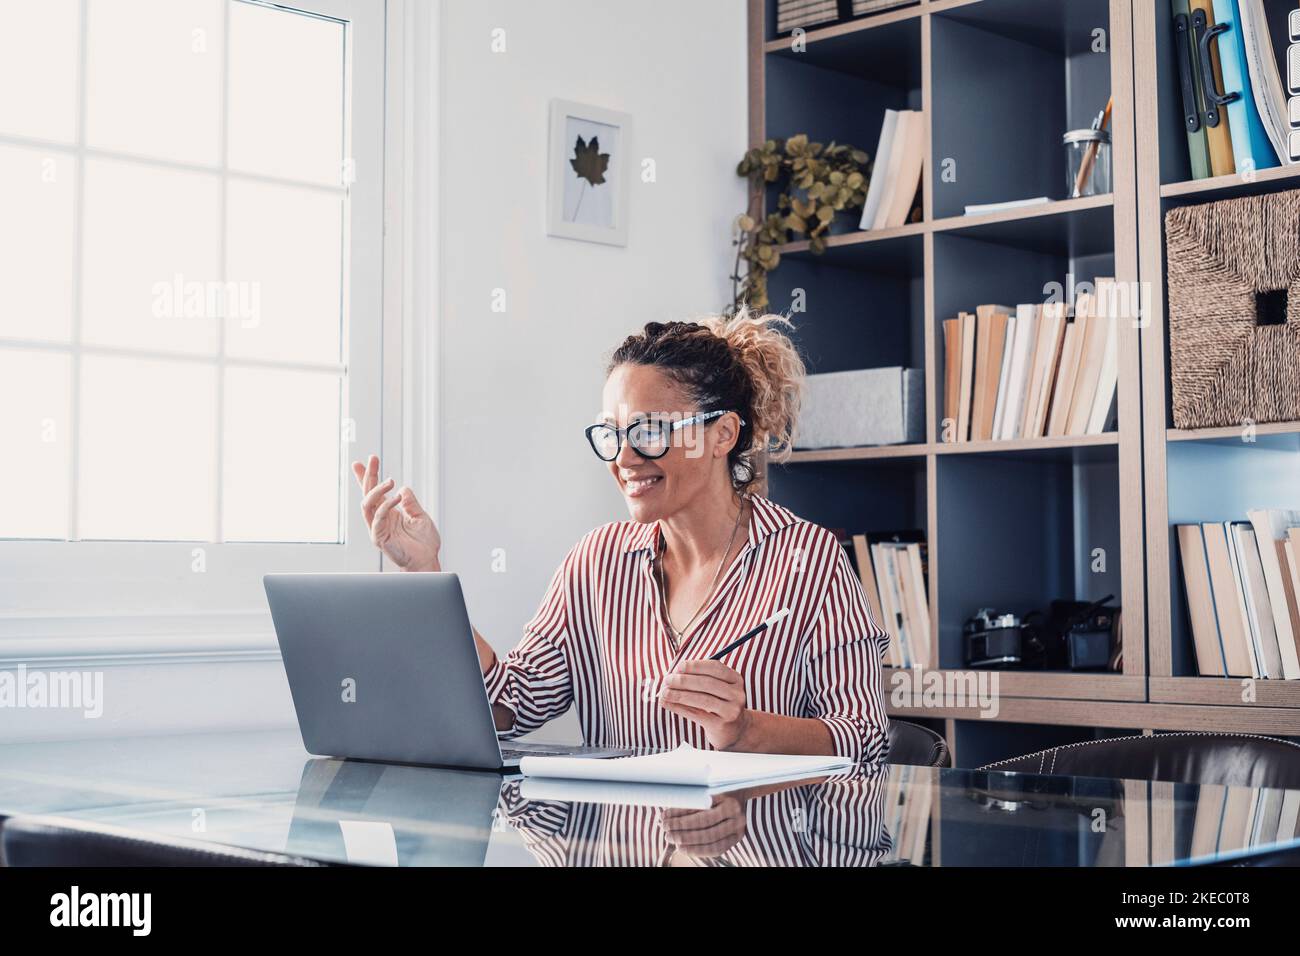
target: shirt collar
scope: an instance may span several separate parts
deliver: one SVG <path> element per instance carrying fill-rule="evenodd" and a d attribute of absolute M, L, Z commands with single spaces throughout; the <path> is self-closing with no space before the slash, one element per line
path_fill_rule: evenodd
<path fill-rule="evenodd" d="M 749 495 L 753 508 L 747 536 L 748 547 L 753 548 L 771 534 L 798 521 L 798 517 L 788 509 L 762 496 Z M 659 521 L 635 524 L 626 536 L 623 549 L 624 553 L 633 553 L 647 549 L 653 556 L 658 547 L 660 532 Z"/>

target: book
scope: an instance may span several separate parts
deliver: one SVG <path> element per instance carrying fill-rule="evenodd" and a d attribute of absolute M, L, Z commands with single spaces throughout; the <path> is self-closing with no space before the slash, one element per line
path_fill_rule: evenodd
<path fill-rule="evenodd" d="M 903 576 L 910 583 L 908 587 L 914 638 L 913 648 L 918 668 L 929 668 L 931 661 L 931 627 L 926 578 L 923 555 L 924 543 L 908 543 L 899 546 L 906 565 Z"/>
<path fill-rule="evenodd" d="M 883 197 L 888 176 L 888 164 L 898 123 L 899 111 L 886 109 L 884 115 L 875 155 L 875 164 L 869 181 L 859 225 L 859 229 L 868 230 L 872 228 Z"/>
<path fill-rule="evenodd" d="M 1219 121 L 1213 128 L 1207 124 L 1206 129 L 1207 144 L 1209 149 L 1211 165 L 1211 176 L 1232 175 L 1236 170 L 1231 130 L 1226 111 L 1223 107 L 1218 107 Z M 1212 77 L 1204 81 L 1208 87 L 1212 81 L 1214 90 L 1224 90 L 1219 44 L 1217 40 L 1209 45 L 1212 70 Z M 1212 0 L 1189 0 L 1190 9 L 1194 12 L 1198 10 L 1204 14 L 1207 24 L 1214 24 L 1215 17 L 1212 7 Z"/>
<path fill-rule="evenodd" d="M 1091 411 L 1086 424 L 1085 434 L 1099 434 L 1106 430 L 1111 420 L 1116 401 L 1118 380 L 1118 363 L 1119 323 L 1121 319 L 1118 313 L 1114 282 L 1110 279 L 1105 286 L 1099 278 L 1098 283 L 1099 296 L 1098 311 L 1104 317 L 1105 343 Z"/>
<path fill-rule="evenodd" d="M 892 550 L 887 545 L 878 543 L 871 545 L 872 562 L 877 574 L 877 581 L 885 622 L 884 626 L 898 646 L 900 663 L 896 666 L 907 668 L 913 665 L 901 604 L 901 599 L 897 579 L 896 567 L 892 559 Z"/>
<path fill-rule="evenodd" d="M 1236 172 L 1243 173 L 1278 166 L 1279 162 L 1257 107 L 1248 71 L 1247 56 L 1237 0 L 1212 0 L 1215 21 L 1228 27 L 1217 41 L 1225 93 L 1239 92 L 1241 96 L 1226 105 L 1231 134 Z"/>
<path fill-rule="evenodd" d="M 1079 360 L 1086 323 L 1085 316 L 1076 316 L 1075 320 L 1066 326 L 1051 402 L 1051 409 L 1046 430 L 1047 436 L 1058 436 L 1066 434 L 1071 403 L 1079 367 Z"/>
<path fill-rule="evenodd" d="M 1300 603 L 1300 528 L 1288 528 L 1287 539 L 1284 546 L 1291 583 L 1292 590 L 1297 596 L 1297 602 Z"/>
<path fill-rule="evenodd" d="M 1079 311 L 1087 310 L 1087 324 L 1079 355 L 1077 374 L 1065 429 L 1066 435 L 1081 435 L 1087 432 L 1100 379 L 1106 345 L 1113 323 L 1102 307 L 1103 297 L 1109 297 L 1108 288 L 1113 284 L 1111 279 L 1097 278 L 1094 293 L 1079 296 Z"/>
<path fill-rule="evenodd" d="M 967 441 L 970 437 L 970 425 L 973 403 L 975 352 L 975 317 L 967 313 L 961 313 L 959 317 L 961 324 L 961 361 L 960 392 L 958 402 L 957 441 Z"/>
<path fill-rule="evenodd" d="M 989 440 L 992 436 L 992 428 L 1001 363 L 1009 311 L 1006 306 L 994 305 L 980 305 L 976 311 L 976 349 L 973 403 L 971 421 L 971 441 Z"/>
<path fill-rule="evenodd" d="M 675 749 L 659 753 L 607 759 L 571 756 L 524 756 L 520 762 L 520 773 L 529 778 L 584 780 L 703 787 L 718 792 L 762 782 L 773 782 L 834 773 L 851 769 L 854 763 L 850 757 L 767 754 L 703 750 L 684 744 Z"/>
<path fill-rule="evenodd" d="M 889 600 L 902 620 L 901 631 L 905 635 L 907 667 L 926 668 L 930 665 L 930 648 L 931 632 L 925 568 L 926 545 L 923 541 L 885 541 L 872 543 L 873 553 L 878 551 L 878 557 L 873 556 L 876 567 L 884 572 L 877 584 L 881 592 L 889 591 Z M 910 537 L 920 533 L 906 533 Z"/>
<path fill-rule="evenodd" d="M 1264 581 L 1258 546 L 1253 529 L 1247 521 L 1228 522 L 1228 530 L 1235 546 L 1236 566 L 1250 634 L 1260 677 L 1274 679 L 1282 677 L 1280 653 Z"/>
<path fill-rule="evenodd" d="M 991 203 L 966 205 L 963 212 L 967 216 L 977 216 L 1033 206 L 1050 202 L 1049 197 L 1042 196 L 1031 198 Z"/>
<path fill-rule="evenodd" d="M 1300 679 L 1300 613 L 1297 609 L 1296 595 L 1292 587 L 1284 546 L 1289 528 L 1300 526 L 1300 511 L 1252 509 L 1247 511 L 1247 517 L 1254 531 L 1280 658 L 1281 676 L 1285 679 Z"/>
<path fill-rule="evenodd" d="M 944 421 L 940 425 L 940 435 L 947 435 L 947 427 L 955 430 L 958 419 L 958 406 L 960 398 L 961 368 L 961 334 L 962 324 L 960 318 L 944 319 L 943 326 L 944 354 L 944 393 L 943 416 Z M 950 423 L 946 427 L 944 422 Z"/>
<path fill-rule="evenodd" d="M 1003 430 L 1008 397 L 1011 390 L 1010 384 L 1012 360 L 1017 321 L 1014 313 L 1008 317 L 1004 339 L 997 386 L 992 428 L 990 438 L 999 439 Z"/>
<path fill-rule="evenodd" d="M 1248 631 L 1245 625 L 1245 612 L 1233 568 L 1228 536 L 1224 524 L 1209 522 L 1202 525 L 1208 567 L 1224 659 L 1225 675 L 1241 677 L 1256 676 Z"/>
<path fill-rule="evenodd" d="M 1193 180 L 1210 177 L 1210 159 L 1206 128 L 1204 124 L 1204 95 L 1201 78 L 1202 74 L 1200 58 L 1191 24 L 1191 10 L 1188 0 L 1172 0 L 1171 5 L 1176 24 L 1179 16 L 1184 17 L 1182 30 L 1175 29 L 1175 42 L 1181 44 L 1174 66 L 1181 70 L 1181 62 L 1185 58 L 1191 74 L 1192 88 L 1183 92 L 1191 98 L 1183 103 L 1184 115 L 1196 117 L 1196 129 L 1187 128 L 1188 149 Z"/>
<path fill-rule="evenodd" d="M 899 117 L 899 126 L 895 133 L 896 143 L 901 141 L 901 149 L 896 146 L 892 153 L 889 173 L 890 181 L 875 220 L 876 228 L 895 228 L 907 223 L 921 179 L 925 148 L 925 131 L 924 115 L 919 111 L 903 111 Z"/>
<path fill-rule="evenodd" d="M 1250 655 L 1251 665 L 1251 676 L 1258 678 L 1266 677 L 1257 634 L 1246 594 L 1246 584 L 1236 535 L 1231 521 L 1222 522 L 1228 546 L 1228 554 L 1232 570 L 1236 601 L 1242 629 Z"/>
<path fill-rule="evenodd" d="M 900 613 L 903 618 L 908 650 L 909 667 L 922 668 L 928 655 L 928 639 L 923 643 L 921 634 L 920 623 L 917 616 L 917 599 L 915 593 L 915 582 L 911 575 L 905 545 L 893 544 L 884 544 L 896 583 L 896 596 Z"/>
<path fill-rule="evenodd" d="M 1020 437 L 1023 418 L 1023 411 L 1028 390 L 1033 350 L 1036 344 L 1041 307 L 1033 304 L 1017 305 L 1015 321 L 1015 335 L 1009 379 L 1009 390 L 1000 433 L 996 436 L 1004 440 L 1013 440 Z"/>
<path fill-rule="evenodd" d="M 903 530 L 871 532 L 865 538 L 875 576 L 875 585 L 881 607 L 881 625 L 891 634 L 891 648 L 896 644 L 899 660 L 892 666 L 907 667 L 929 666 L 928 605 L 925 596 L 924 570 L 926 549 L 924 532 L 917 529 Z M 908 545 L 916 545 L 920 559 L 920 587 L 902 579 L 904 574 L 915 575 L 909 564 L 899 553 Z M 917 590 L 924 617 L 919 623 L 915 619 L 917 611 L 910 597 L 913 590 Z"/>
<path fill-rule="evenodd" d="M 1183 524 L 1176 527 L 1185 588 L 1198 672 L 1202 676 L 1225 676 L 1225 666 L 1209 573 L 1209 568 L 1202 528 L 1197 524 Z"/>
<path fill-rule="evenodd" d="M 1021 437 L 1039 437 L 1043 435 L 1066 329 L 1066 320 L 1063 302 L 1046 303 L 1040 307 L 1040 329 L 1035 348 L 1021 430 Z"/>
<path fill-rule="evenodd" d="M 1287 96 L 1282 83 L 1273 46 L 1264 0 L 1237 0 L 1240 31 L 1246 69 L 1254 99 L 1254 104 L 1274 153 L 1282 165 L 1292 164 L 1288 142 L 1290 127 Z"/>
<path fill-rule="evenodd" d="M 881 197 L 870 228 L 875 229 L 885 228 L 891 212 L 899 182 L 899 172 L 904 165 L 907 148 L 908 130 L 911 124 L 911 111 L 903 110 L 898 113 L 883 176 Z M 873 178 L 879 174 L 873 169 Z"/>

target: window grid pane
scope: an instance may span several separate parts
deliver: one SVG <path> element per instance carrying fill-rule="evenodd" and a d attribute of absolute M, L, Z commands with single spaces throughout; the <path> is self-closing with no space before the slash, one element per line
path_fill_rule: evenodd
<path fill-rule="evenodd" d="M 40 420 L 64 445 L 44 450 L 40 467 L 60 470 L 62 479 L 47 483 L 44 507 L 20 520 L 0 515 L 0 536 L 127 540 L 227 540 L 258 540 L 344 543 L 342 397 L 347 393 L 342 302 L 348 192 L 344 181 L 345 23 L 233 0 L 136 0 L 128 7 L 99 0 L 70 0 L 75 28 L 56 31 L 76 67 L 69 91 L 51 87 L 75 106 L 67 128 L 37 128 L 0 110 L 0 159 L 8 146 L 43 153 L 43 170 L 72 178 L 71 196 L 44 196 L 71 217 L 71 247 L 42 260 L 72 271 L 62 284 L 37 276 L 33 286 L 73 290 L 60 327 L 56 300 L 39 327 L 0 325 L 0 362 L 26 362 L 33 371 L 64 367 L 65 403 L 58 406 L 58 388 L 41 400 L 59 411 Z M 311 115 L 316 150 L 277 164 L 277 154 L 244 148 L 245 170 L 228 167 L 231 118 L 230 23 L 234 17 L 282 36 L 299 28 L 311 39 L 335 106 L 318 96 Z M 108 70 L 116 59 L 127 85 L 139 79 L 141 52 L 113 48 L 110 41 L 124 42 L 151 10 L 164 60 L 193 67 L 185 102 L 216 92 L 215 158 L 204 139 L 214 130 L 200 117 L 185 128 L 181 142 L 157 141 L 158 116 L 99 115 L 116 100 L 87 91 L 92 71 L 113 89 Z M 315 248 L 303 255 L 290 226 L 276 238 L 297 253 L 287 261 L 270 260 L 236 278 L 227 266 L 259 261 L 229 242 L 231 183 L 238 190 L 278 190 L 281 199 L 302 214 L 294 222 Z M 298 449 L 283 463 L 326 470 L 296 476 L 310 486 L 309 504 L 287 518 L 261 512 L 248 464 L 284 445 Z M 173 213 L 172 232 L 113 203 L 146 195 L 160 214 Z M 278 314 L 260 315 L 263 274 Z M 139 230 L 138 243 L 125 242 L 113 220 Z M 163 181 L 189 183 L 170 197 L 153 186 Z M 205 200 L 197 183 L 211 176 L 215 195 Z M 278 496 L 285 489 L 269 474 L 265 492 Z M 266 126 L 265 114 L 242 125 L 241 132 Z M 104 205 L 107 228 L 97 226 L 96 207 Z M 227 394 L 228 386 L 253 382 L 257 387 Z M 269 420 L 291 441 L 277 444 Z M 118 174 L 117 184 L 102 181 L 105 169 Z M 95 46 L 97 23 L 109 45 Z M 151 260 L 138 253 L 142 244 L 154 246 Z M 169 513 L 165 518 L 149 509 L 152 500 Z M 322 222 L 337 224 L 322 239 Z M 57 247 L 58 235 L 38 237 Z M 23 348 L 43 339 L 40 352 Z M 145 475 L 131 464 L 148 461 Z"/>

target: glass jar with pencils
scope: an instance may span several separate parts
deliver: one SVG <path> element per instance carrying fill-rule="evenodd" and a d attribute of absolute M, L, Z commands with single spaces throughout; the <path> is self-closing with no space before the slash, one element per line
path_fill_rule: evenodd
<path fill-rule="evenodd" d="M 1072 130 L 1064 134 L 1063 141 L 1066 151 L 1067 195 L 1073 198 L 1111 193 L 1111 133 L 1105 129 L 1092 128 Z"/>

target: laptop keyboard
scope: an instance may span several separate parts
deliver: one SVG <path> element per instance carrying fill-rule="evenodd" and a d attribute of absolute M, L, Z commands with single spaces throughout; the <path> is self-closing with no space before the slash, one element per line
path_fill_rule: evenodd
<path fill-rule="evenodd" d="M 563 749 L 559 748 L 553 749 L 531 749 L 523 750 L 511 748 L 502 748 L 501 752 L 504 759 L 508 760 L 515 759 L 520 759 L 525 756 L 568 756 L 574 753 L 574 749 Z"/>
<path fill-rule="evenodd" d="M 517 747 L 501 747 L 502 760 L 509 761 L 521 759 L 525 756 L 571 756 L 578 755 L 592 757 L 611 757 L 626 756 L 633 753 L 631 749 L 614 747 L 604 748 L 593 748 L 574 746 L 534 744 L 523 748 Z"/>

